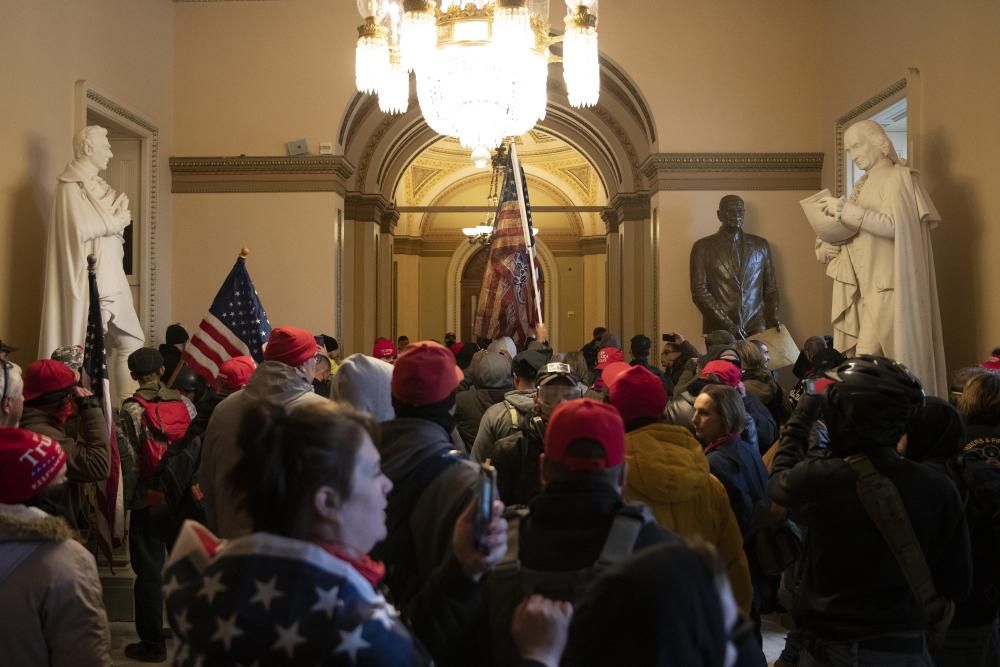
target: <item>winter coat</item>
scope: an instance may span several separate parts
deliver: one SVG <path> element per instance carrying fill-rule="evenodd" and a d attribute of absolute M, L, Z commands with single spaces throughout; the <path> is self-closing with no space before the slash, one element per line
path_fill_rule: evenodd
<path fill-rule="evenodd" d="M 76 438 L 68 435 L 64 426 L 59 424 L 55 417 L 37 408 L 26 406 L 23 411 L 19 427 L 46 436 L 58 442 L 67 453 L 67 479 L 76 482 L 100 482 L 107 479 L 110 468 L 110 456 L 107 432 L 107 424 L 103 411 L 100 407 L 87 407 L 79 410 L 80 418 Z"/>
<path fill-rule="evenodd" d="M 746 538 L 757 528 L 759 505 L 767 501 L 768 495 L 767 487 L 768 474 L 758 450 L 739 438 L 738 434 L 719 444 L 706 448 L 706 456 L 712 474 L 716 476 L 725 488 L 742 534 Z"/>
<path fill-rule="evenodd" d="M 229 396 L 217 406 L 204 435 L 198 480 L 204 495 L 209 528 L 224 538 L 231 538 L 251 532 L 252 522 L 247 512 L 241 507 L 242 499 L 229 483 L 227 478 L 242 456 L 237 442 L 242 420 L 251 407 L 267 404 L 281 405 L 289 409 L 305 405 L 326 403 L 328 399 L 315 393 L 312 384 L 293 367 L 276 361 L 264 361 L 256 370 L 245 387 Z"/>
<path fill-rule="evenodd" d="M 627 475 L 623 496 L 626 501 L 640 501 L 650 507 L 659 525 L 687 539 L 700 539 L 714 545 L 728 574 L 735 598 L 744 612 L 749 612 L 753 594 L 748 563 L 744 553 L 742 536 L 724 486 L 709 471 L 709 465 L 700 445 L 685 427 L 656 423 L 628 432 L 626 436 Z"/>
<path fill-rule="evenodd" d="M 412 508 L 409 521 L 416 551 L 416 569 L 422 581 L 452 553 L 451 541 L 454 523 L 474 494 L 479 478 L 479 467 L 466 459 L 447 468 L 428 484 Z M 443 452 L 454 449 L 455 444 L 442 426 L 428 420 L 416 418 L 397 418 L 383 424 L 379 448 L 383 473 L 397 486 L 412 472 L 428 459 Z"/>
<path fill-rule="evenodd" d="M 455 401 L 456 405 L 455 416 L 457 430 L 465 446 L 467 452 L 472 450 L 483 416 L 490 407 L 502 403 L 506 394 L 510 389 L 510 385 L 506 387 L 498 388 L 481 388 L 477 387 L 458 392 Z"/>
<path fill-rule="evenodd" d="M 502 402 L 493 405 L 484 412 L 471 451 L 471 456 L 474 461 L 482 462 L 489 458 L 494 458 L 495 446 L 498 441 L 512 434 L 515 430 L 510 412 L 512 408 L 516 411 L 520 428 L 530 420 L 534 406 L 535 389 L 513 390 L 506 393 Z"/>
<path fill-rule="evenodd" d="M 101 585 L 93 555 L 72 538 L 71 530 L 63 519 L 51 516 L 40 510 L 22 505 L 0 505 L 0 662 L 6 665 L 88 667 L 110 665 L 110 636 L 108 620 L 103 603 Z"/>
<path fill-rule="evenodd" d="M 765 406 L 758 398 L 748 391 L 743 396 L 743 400 L 745 411 L 748 417 L 752 417 L 753 424 L 755 432 L 751 434 L 748 427 L 744 439 L 757 448 L 761 454 L 768 450 L 777 440 L 779 436 L 779 431 L 774 418 Z"/>
<path fill-rule="evenodd" d="M 770 371 L 761 371 L 745 375 L 743 381 L 748 393 L 756 396 L 767 409 L 778 426 L 782 425 L 789 418 L 791 411 L 790 404 L 784 391 L 774 378 Z"/>

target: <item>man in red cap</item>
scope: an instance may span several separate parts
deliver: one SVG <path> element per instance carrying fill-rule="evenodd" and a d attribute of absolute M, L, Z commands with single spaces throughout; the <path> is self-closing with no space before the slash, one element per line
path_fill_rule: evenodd
<path fill-rule="evenodd" d="M 419 587 L 450 555 L 453 528 L 456 520 L 474 494 L 480 475 L 478 467 L 459 454 L 463 446 L 455 431 L 454 413 L 456 389 L 463 376 L 452 353 L 441 344 L 431 341 L 416 341 L 407 346 L 394 365 L 391 380 L 391 396 L 396 418 L 382 423 L 380 449 L 382 472 L 392 480 L 393 488 L 389 493 L 386 520 L 389 537 L 377 546 L 372 556 L 387 563 L 389 570 L 387 581 L 397 603 L 404 606 L 416 593 Z"/>
<path fill-rule="evenodd" d="M 23 390 L 24 406 L 19 427 L 47 436 L 60 443 L 67 456 L 67 476 L 70 481 L 82 483 L 105 481 L 110 471 L 110 454 L 106 420 L 98 399 L 88 390 L 77 385 L 78 377 L 64 362 L 48 359 L 31 362 L 25 369 Z M 77 432 L 71 435 L 67 430 L 66 423 L 75 413 L 80 416 Z"/>
<path fill-rule="evenodd" d="M 110 664 L 110 636 L 108 620 L 103 604 L 101 584 L 93 554 L 73 539 L 73 532 L 63 518 L 50 514 L 65 488 L 67 456 L 60 445 L 52 439 L 23 429 L 0 427 L 0 592 L 0 654 L 5 665 L 76 665 L 94 667 Z"/>
<path fill-rule="evenodd" d="M 517 549 L 511 547 L 486 584 L 492 640 L 490 650 L 497 664 L 512 664 L 516 658 L 510 636 L 511 618 L 526 589 L 545 591 L 548 596 L 571 601 L 577 601 L 592 581 L 598 560 L 603 567 L 625 558 L 637 550 L 676 538 L 658 527 L 645 506 L 623 504 L 621 492 L 625 477 L 625 430 L 621 417 L 612 405 L 588 399 L 578 399 L 562 403 L 555 408 L 548 423 L 541 462 L 542 493 L 533 500 L 527 509 L 512 508 L 507 514 L 510 534 L 518 534 Z"/>
<path fill-rule="evenodd" d="M 374 343 L 372 356 L 376 358 L 393 364 L 398 356 L 398 350 L 389 338 L 379 337 Z"/>
<path fill-rule="evenodd" d="M 724 487 L 711 473 L 701 445 L 685 427 L 664 423 L 663 414 L 667 401 L 662 380 L 640 365 L 634 365 L 609 379 L 609 400 L 622 416 L 626 430 L 626 459 L 630 470 L 623 494 L 625 499 L 643 502 L 650 507 L 659 525 L 687 539 L 702 539 L 714 545 L 727 572 L 734 595 L 743 612 L 749 613 L 753 596 L 748 562 L 744 552 L 742 536 Z"/>
<path fill-rule="evenodd" d="M 238 444 L 239 431 L 244 416 L 252 406 L 266 403 L 279 404 L 289 408 L 310 403 L 321 403 L 330 399 L 315 393 L 312 382 L 315 376 L 317 343 L 311 332 L 295 327 L 278 327 L 273 329 L 264 351 L 264 362 L 257 367 L 243 389 L 237 390 L 218 404 L 204 434 L 201 461 L 198 477 L 201 490 L 204 494 L 207 525 L 218 536 L 229 539 L 252 532 L 250 517 L 242 507 L 243 499 L 229 484 L 228 477 L 241 456 Z"/>
<path fill-rule="evenodd" d="M 603 377 L 604 370 L 611 364 L 618 363 L 624 363 L 624 352 L 618 347 L 609 346 L 611 347 L 603 347 L 598 351 L 597 358 L 597 363 L 595 367 L 596 377 L 592 385 L 585 394 L 584 397 L 600 401 L 606 401 L 607 395 L 607 390 L 606 383 Z"/>

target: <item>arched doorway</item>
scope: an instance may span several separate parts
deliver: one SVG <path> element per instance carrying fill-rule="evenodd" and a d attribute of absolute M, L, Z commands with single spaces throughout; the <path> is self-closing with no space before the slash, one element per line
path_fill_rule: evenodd
<path fill-rule="evenodd" d="M 460 296 L 460 330 L 455 332 L 461 340 L 471 340 L 474 320 L 489 255 L 489 247 L 481 247 L 467 262 L 462 273 L 459 292 Z M 545 295 L 544 288 L 545 284 L 544 273 L 540 263 L 536 260 L 539 293 Z M 545 305 L 543 300 L 542 304 L 543 310 Z"/>

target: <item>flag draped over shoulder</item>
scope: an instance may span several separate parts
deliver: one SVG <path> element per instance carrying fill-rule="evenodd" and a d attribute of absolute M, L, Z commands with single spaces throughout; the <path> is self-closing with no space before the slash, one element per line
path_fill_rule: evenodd
<path fill-rule="evenodd" d="M 271 326 L 246 268 L 244 257 L 239 257 L 217 294 L 207 314 L 186 345 L 183 354 L 183 361 L 212 384 L 218 375 L 219 367 L 228 359 L 239 356 L 250 355 L 259 363 L 263 360 L 263 346 L 271 333 Z"/>
<path fill-rule="evenodd" d="M 489 256 L 483 280 L 473 327 L 473 336 L 490 339 L 508 335 L 519 345 L 524 343 L 538 323 L 538 311 L 529 250 L 524 239 L 531 239 L 531 216 L 526 183 L 522 170 L 520 174 L 526 219 L 522 217 L 511 154 L 508 153 L 503 186 L 497 211 L 492 242 L 489 248 Z"/>
<path fill-rule="evenodd" d="M 112 411 L 110 386 L 107 369 L 103 327 L 100 308 L 100 296 L 98 291 L 94 261 L 92 256 L 88 259 L 89 305 L 82 371 L 82 384 L 100 399 L 106 422 L 110 455 L 109 473 L 106 480 L 96 484 L 96 492 L 93 497 L 96 513 L 96 532 L 98 549 L 112 563 L 112 550 L 123 544 L 125 529 L 121 458 Z"/>

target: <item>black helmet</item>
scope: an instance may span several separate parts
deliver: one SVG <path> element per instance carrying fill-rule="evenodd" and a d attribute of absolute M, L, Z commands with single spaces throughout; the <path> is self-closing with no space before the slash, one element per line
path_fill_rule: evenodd
<path fill-rule="evenodd" d="M 863 440 L 893 445 L 905 430 L 906 426 L 920 415 L 924 407 L 925 395 L 919 380 L 903 365 L 891 359 L 874 355 L 857 355 L 824 374 L 835 382 L 826 391 L 828 410 L 828 425 L 834 430 L 844 434 L 850 433 Z"/>

